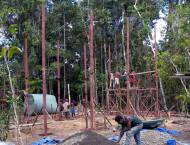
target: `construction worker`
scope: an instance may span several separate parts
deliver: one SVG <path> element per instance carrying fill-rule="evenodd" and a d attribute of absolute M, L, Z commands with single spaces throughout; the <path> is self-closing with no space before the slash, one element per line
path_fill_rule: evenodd
<path fill-rule="evenodd" d="M 110 87 L 109 85 L 110 88 L 114 88 L 114 80 L 115 82 L 114 78 L 114 74 L 112 73 L 111 72 L 109 78 L 110 76 Z"/>
<path fill-rule="evenodd" d="M 71 117 L 75 117 L 75 106 L 76 104 L 74 100 L 72 100 L 70 106 L 70 111 Z"/>
<path fill-rule="evenodd" d="M 70 116 L 69 112 L 69 108 L 70 104 L 69 105 L 68 99 L 65 99 L 63 105 L 63 112 L 65 116 L 66 119 L 67 117 L 67 120 Z"/>
<path fill-rule="evenodd" d="M 131 139 L 134 135 L 134 137 L 136 144 L 137 145 L 141 145 L 140 134 L 141 129 L 143 128 L 143 124 L 141 120 L 138 117 L 134 116 L 126 116 L 118 115 L 115 117 L 115 121 L 121 126 L 120 131 L 119 140 L 118 138 L 118 143 L 119 143 L 125 132 L 126 134 L 126 138 L 125 145 L 130 145 Z"/>
<path fill-rule="evenodd" d="M 119 88 L 120 86 L 119 77 L 120 79 L 120 74 L 121 73 L 117 72 L 115 74 L 114 80 L 115 79 L 114 87 Z"/>

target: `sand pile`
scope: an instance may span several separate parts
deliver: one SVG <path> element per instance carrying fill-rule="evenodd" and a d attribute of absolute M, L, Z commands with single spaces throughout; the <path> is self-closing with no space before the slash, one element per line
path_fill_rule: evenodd
<path fill-rule="evenodd" d="M 61 145 L 118 145 L 117 143 L 110 141 L 106 138 L 103 136 L 91 131 L 84 131 L 86 132 L 79 133 L 69 137 L 70 138 L 65 139 L 63 144 Z"/>

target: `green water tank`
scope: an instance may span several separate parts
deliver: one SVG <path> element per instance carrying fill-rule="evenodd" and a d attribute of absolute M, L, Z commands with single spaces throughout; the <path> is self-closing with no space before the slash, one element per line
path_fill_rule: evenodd
<path fill-rule="evenodd" d="M 29 110 L 28 115 L 31 115 L 35 113 L 33 112 L 37 113 L 41 113 L 42 112 L 43 102 L 43 94 L 31 94 L 27 95 L 29 96 Z M 57 104 L 56 97 L 53 95 L 46 94 L 46 109 L 48 113 L 53 113 L 57 112 Z M 26 99 L 25 102 L 24 109 L 26 113 Z"/>

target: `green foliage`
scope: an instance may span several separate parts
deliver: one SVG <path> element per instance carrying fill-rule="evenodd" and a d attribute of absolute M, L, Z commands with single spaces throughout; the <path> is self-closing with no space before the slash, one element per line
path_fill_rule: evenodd
<path fill-rule="evenodd" d="M 2 110 L 1 108 L 0 113 L 0 141 L 6 141 L 7 137 L 8 137 L 9 127 L 9 122 L 10 114 L 9 110 Z"/>
<path fill-rule="evenodd" d="M 10 46 L 10 48 L 8 50 L 4 47 L 2 48 L 2 50 L 1 50 L 1 55 L 2 57 L 8 57 L 9 60 L 12 59 L 13 55 L 14 55 L 22 51 L 20 50 L 21 49 L 15 46 Z M 7 53 L 7 51 L 9 52 Z M 7 54 L 6 53 L 7 53 Z M 7 55 L 7 56 L 6 56 Z"/>
<path fill-rule="evenodd" d="M 179 101 L 184 101 L 188 103 L 189 105 L 190 103 L 190 98 L 186 95 L 182 94 L 184 95 L 179 95 L 174 98 Z"/>
<path fill-rule="evenodd" d="M 8 51 L 8 58 L 9 60 L 12 59 L 13 55 L 17 54 L 18 53 L 23 51 L 19 50 L 21 49 L 15 46 L 11 46 Z"/>
<path fill-rule="evenodd" d="M 13 103 L 18 104 L 19 102 L 19 96 L 13 96 L 15 97 L 9 96 L 7 96 L 7 102 L 12 105 Z"/>
<path fill-rule="evenodd" d="M 17 33 L 17 31 L 18 29 L 16 24 L 13 24 L 9 26 L 8 29 L 9 33 L 11 33 L 14 37 Z"/>
<path fill-rule="evenodd" d="M 1 51 L 1 56 L 4 57 L 6 56 L 6 48 L 4 46 Z"/>
<path fill-rule="evenodd" d="M 178 69 L 179 73 L 186 73 L 189 68 L 190 64 L 189 62 L 190 56 L 188 52 L 190 46 L 189 37 L 190 28 L 189 30 L 189 20 L 190 16 L 189 12 L 190 8 L 189 2 L 185 2 L 184 4 L 180 3 L 176 3 L 172 1 L 169 1 L 169 2 L 165 4 L 168 6 L 168 12 L 166 21 L 167 23 L 166 33 L 165 40 L 161 43 L 161 47 L 162 51 L 160 51 L 158 61 L 159 75 L 162 79 L 168 101 L 168 102 L 172 102 L 177 99 L 177 102 L 189 103 L 189 94 L 184 93 L 180 93 L 185 91 L 179 79 L 174 79 L 169 77 L 176 74 L 176 68 Z M 173 61 L 174 65 L 170 62 Z"/>
<path fill-rule="evenodd" d="M 29 80 L 28 84 L 29 82 L 30 87 L 28 91 L 30 93 L 41 93 L 42 91 L 42 80 L 38 78 L 33 78 L 35 79 Z"/>

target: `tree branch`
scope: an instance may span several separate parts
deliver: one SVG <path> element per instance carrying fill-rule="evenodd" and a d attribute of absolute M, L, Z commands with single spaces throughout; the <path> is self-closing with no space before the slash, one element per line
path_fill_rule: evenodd
<path fill-rule="evenodd" d="M 23 141 L 21 135 L 21 133 L 19 123 L 18 117 L 16 109 L 16 105 L 17 106 L 15 102 L 13 100 L 13 105 L 14 115 L 16 130 L 17 136 L 16 134 L 18 140 L 18 134 L 20 139 L 20 144 L 23 145 Z M 7 57 L 5 54 L 4 59 L 5 63 L 7 68 L 9 80 L 10 85 L 12 94 L 12 98 L 15 98 L 15 90 L 13 85 L 10 71 L 7 59 Z"/>
<path fill-rule="evenodd" d="M 190 94 L 182 78 L 180 78 L 180 80 L 186 92 L 188 97 L 190 97 L 189 94 Z M 175 69 L 175 70 L 178 75 L 179 72 L 176 65 L 174 63 L 170 57 L 169 59 L 171 63 Z"/>

